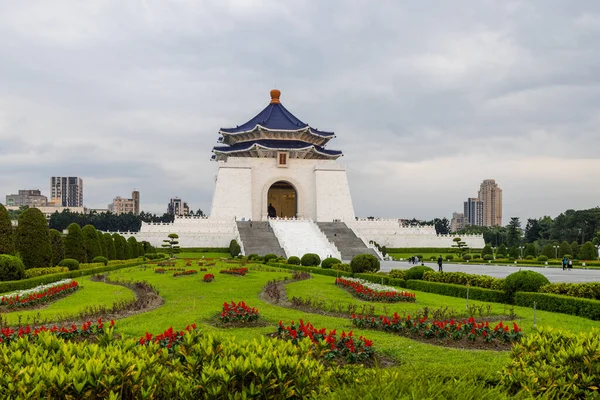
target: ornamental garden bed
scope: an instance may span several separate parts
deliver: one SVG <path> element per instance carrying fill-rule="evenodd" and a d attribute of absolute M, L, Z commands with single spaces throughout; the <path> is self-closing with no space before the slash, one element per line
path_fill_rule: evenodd
<path fill-rule="evenodd" d="M 415 294 L 404 291 L 400 291 L 393 287 L 382 285 L 356 278 L 336 278 L 335 284 L 347 290 L 354 296 L 362 300 L 393 303 L 398 302 L 415 302 L 416 298 Z"/>
<path fill-rule="evenodd" d="M 214 279 L 214 275 L 212 274 L 205 274 L 203 278 L 203 281 L 207 283 L 212 282 Z"/>
<path fill-rule="evenodd" d="M 234 268 L 222 270 L 219 272 L 222 274 L 226 274 L 240 276 L 244 276 L 247 274 L 248 270 L 248 268 L 244 268 Z"/>
<path fill-rule="evenodd" d="M 258 327 L 268 326 L 267 322 L 260 319 L 260 317 L 258 309 L 247 305 L 243 300 L 237 303 L 232 301 L 223 303 L 222 311 L 217 316 L 215 326 L 222 328 Z"/>
<path fill-rule="evenodd" d="M 37 327 L 27 326 L 15 328 L 15 329 L 8 327 L 0 329 L 0 343 L 8 344 L 19 339 L 24 338 L 30 341 L 35 341 L 40 333 L 47 332 L 63 339 L 76 342 L 87 340 L 91 342 L 96 342 L 98 336 L 107 333 L 112 336 L 115 323 L 114 319 L 109 321 L 107 328 L 101 317 L 95 323 L 88 321 L 84 322 L 80 327 L 73 324 L 65 326 L 59 326 L 55 325 L 51 327 L 41 326 Z"/>
<path fill-rule="evenodd" d="M 447 347 L 493 350 L 509 350 L 515 342 L 519 342 L 522 336 L 522 331 L 516 323 L 512 323 L 512 328 L 501 321 L 493 327 L 487 322 L 477 322 L 474 317 L 462 321 L 448 320 L 442 321 L 428 320 L 424 317 L 420 319 L 413 319 L 409 316 L 403 317 L 395 314 L 391 317 L 383 316 L 375 317 L 371 316 L 353 315 L 351 319 L 354 326 L 361 329 L 373 329 L 393 333 L 416 340 Z"/>
<path fill-rule="evenodd" d="M 0 296 L 0 309 L 6 309 L 10 310 L 19 309 L 32 309 L 44 306 L 49 302 L 57 300 L 75 292 L 80 288 L 78 283 L 70 279 L 66 279 L 61 281 L 35 287 L 31 289 L 18 291 Z"/>
<path fill-rule="evenodd" d="M 159 268 L 154 268 L 154 272 L 156 273 L 163 274 L 170 271 L 185 271 L 185 268 L 179 267 L 164 268 L 158 267 Z"/>
<path fill-rule="evenodd" d="M 186 271 L 175 272 L 173 273 L 173 277 L 188 276 L 198 274 L 198 271 L 196 270 L 184 270 Z"/>

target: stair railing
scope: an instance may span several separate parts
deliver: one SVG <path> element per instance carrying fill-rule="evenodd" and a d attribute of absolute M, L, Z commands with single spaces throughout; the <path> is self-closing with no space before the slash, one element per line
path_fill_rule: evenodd
<path fill-rule="evenodd" d="M 380 259 L 380 260 L 384 260 L 385 258 L 383 255 L 377 248 L 374 244 L 370 243 L 361 235 L 356 231 L 352 225 L 346 224 L 345 225 L 350 228 L 355 235 L 364 243 L 367 248 L 374 250 L 374 251 Z"/>
<path fill-rule="evenodd" d="M 234 225 L 235 227 L 234 231 L 235 239 L 239 245 L 240 247 L 240 254 L 245 256 L 246 255 L 243 242 L 241 238 L 237 224 L 238 223 L 234 221 Z"/>

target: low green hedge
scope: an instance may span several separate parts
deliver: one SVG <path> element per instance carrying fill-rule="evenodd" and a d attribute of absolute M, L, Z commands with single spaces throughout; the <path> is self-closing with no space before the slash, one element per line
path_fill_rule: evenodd
<path fill-rule="evenodd" d="M 2 293 L 33 288 L 40 285 L 55 282 L 63 279 L 80 277 L 86 275 L 91 275 L 99 273 L 106 272 L 128 267 L 136 266 L 145 263 L 142 261 L 136 261 L 134 262 L 110 266 L 105 266 L 83 270 L 78 270 L 40 276 L 28 279 L 13 281 L 0 282 L 0 293 Z"/>
<path fill-rule="evenodd" d="M 179 251 L 181 253 L 189 252 L 192 253 L 229 253 L 229 248 L 227 247 L 225 248 L 180 248 Z"/>
<path fill-rule="evenodd" d="M 337 276 L 344 277 L 351 277 L 354 275 L 350 272 L 348 272 L 332 269 L 325 269 L 318 267 L 309 267 L 297 265 L 293 265 L 271 262 L 267 265 L 279 268 L 298 271 L 308 272 L 321 275 L 337 277 Z"/>
<path fill-rule="evenodd" d="M 405 284 L 406 288 L 414 290 L 461 298 L 466 298 L 467 288 L 466 286 L 460 285 L 441 283 L 418 280 L 408 280 Z M 494 290 L 475 287 L 469 287 L 469 299 L 491 302 L 504 303 L 508 303 L 509 300 L 503 291 Z"/>
<path fill-rule="evenodd" d="M 455 253 L 457 249 L 452 247 L 448 248 L 387 248 L 388 253 L 412 253 L 416 254 L 429 253 Z M 472 248 L 471 251 L 480 253 L 483 250 L 481 249 Z"/>
<path fill-rule="evenodd" d="M 515 305 L 527 307 L 533 307 L 535 301 L 537 309 L 547 311 L 566 314 L 573 315 L 594 320 L 600 320 L 600 301 L 588 299 L 571 297 L 546 293 L 516 292 L 514 296 Z"/>

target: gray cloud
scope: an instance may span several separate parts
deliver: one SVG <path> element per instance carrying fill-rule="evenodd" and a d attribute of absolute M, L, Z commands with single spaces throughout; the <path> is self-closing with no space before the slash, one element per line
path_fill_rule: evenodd
<path fill-rule="evenodd" d="M 216 165 L 208 161 L 220 127 L 235 126 L 252 117 L 268 103 L 268 91 L 275 85 L 282 90 L 282 101 L 294 114 L 317 128 L 335 130 L 338 136 L 329 147 L 343 150 L 357 214 L 430 218 L 461 209 L 464 198 L 475 195 L 482 179 L 495 178 L 504 190 L 504 215 L 536 216 L 598 205 L 599 191 L 595 174 L 599 167 L 600 54 L 596 47 L 600 37 L 600 5 L 594 1 L 472 1 L 413 3 L 355 1 L 163 2 L 152 0 L 125 3 L 114 1 L 38 1 L 18 2 L 0 0 L 0 171 L 0 196 L 27 187 L 48 191 L 48 177 L 56 173 L 83 176 L 87 206 L 102 207 L 117 195 L 125 196 L 134 188 L 141 190 L 144 209 L 161 212 L 169 198 L 178 194 L 195 208 L 210 209 Z"/>

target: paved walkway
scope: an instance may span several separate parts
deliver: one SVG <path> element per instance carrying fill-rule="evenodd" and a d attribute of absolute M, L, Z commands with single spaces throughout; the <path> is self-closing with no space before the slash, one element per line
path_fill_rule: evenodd
<path fill-rule="evenodd" d="M 465 273 L 486 275 L 498 278 L 503 278 L 514 272 L 521 270 L 531 270 L 542 273 L 548 278 L 550 282 L 600 282 L 600 269 L 575 269 L 563 271 L 562 268 L 520 266 L 516 267 L 510 266 L 501 266 L 466 264 L 456 264 L 444 264 L 443 268 L 445 272 L 465 272 Z M 408 269 L 414 265 L 410 264 L 406 261 L 381 261 L 381 272 L 388 272 L 392 269 Z M 439 266 L 434 262 L 425 262 L 425 265 L 430 267 L 437 271 Z"/>

